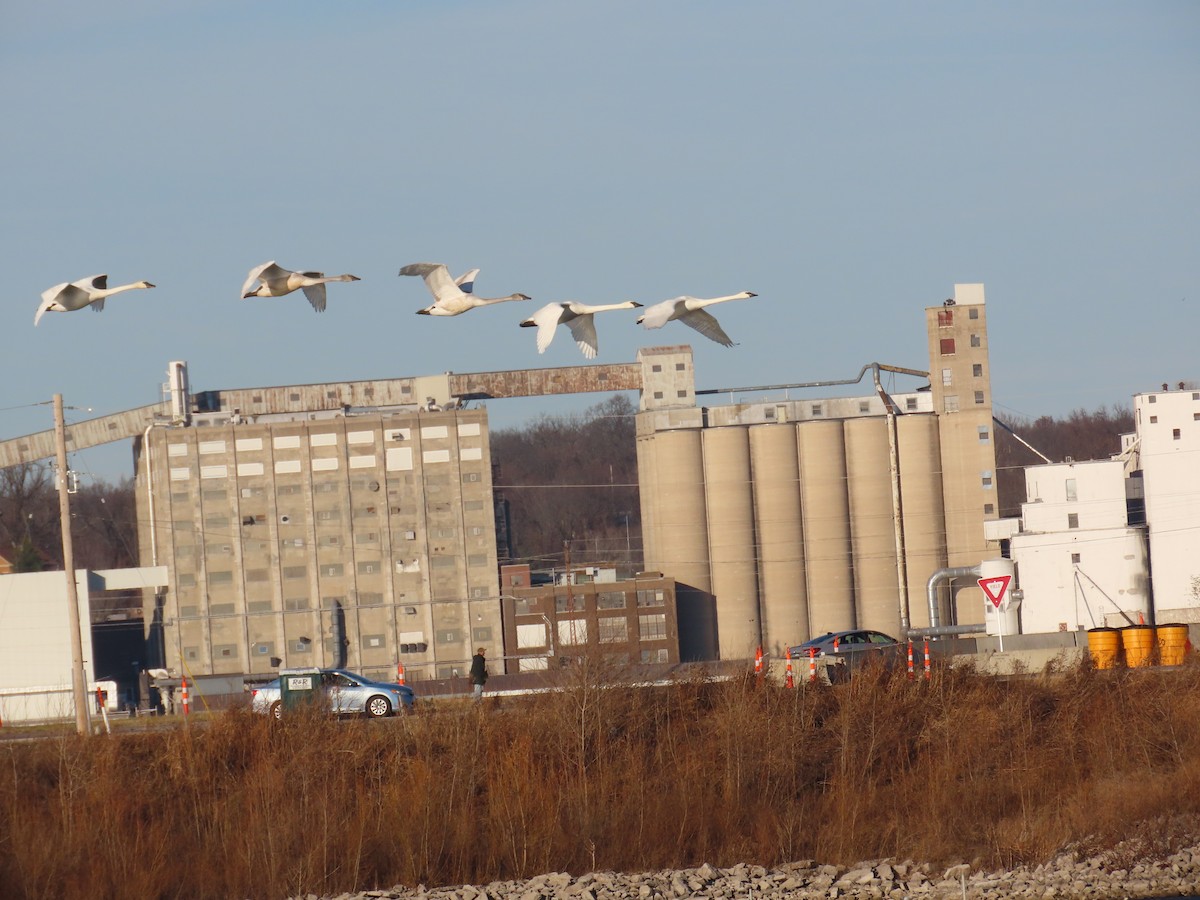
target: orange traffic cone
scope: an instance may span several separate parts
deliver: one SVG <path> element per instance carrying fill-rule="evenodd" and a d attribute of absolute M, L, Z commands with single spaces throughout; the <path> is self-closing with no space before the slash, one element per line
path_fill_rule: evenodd
<path fill-rule="evenodd" d="M 914 661 L 913 642 L 911 638 L 908 640 L 907 653 L 907 673 L 910 680 L 914 677 Z"/>
<path fill-rule="evenodd" d="M 786 687 L 790 689 L 794 688 L 793 672 L 792 667 L 792 658 L 790 648 L 786 649 L 786 678 L 785 683 Z"/>
<path fill-rule="evenodd" d="M 810 683 L 815 683 L 817 680 L 817 672 L 815 660 L 815 648 L 810 647 L 808 652 L 809 658 L 809 665 Z"/>
<path fill-rule="evenodd" d="M 754 669 L 755 675 L 761 677 L 763 673 L 763 654 L 761 646 L 756 649 Z"/>
<path fill-rule="evenodd" d="M 405 672 L 404 667 L 402 663 L 397 663 L 397 682 L 400 686 L 405 684 Z"/>
<path fill-rule="evenodd" d="M 183 714 L 186 715 L 190 714 L 190 708 L 188 686 L 186 676 L 183 676 L 181 684 Z"/>

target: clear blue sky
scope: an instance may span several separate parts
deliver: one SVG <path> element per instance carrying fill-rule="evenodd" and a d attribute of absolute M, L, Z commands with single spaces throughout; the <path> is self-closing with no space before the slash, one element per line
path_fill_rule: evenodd
<path fill-rule="evenodd" d="M 1000 412 L 1033 417 L 1128 403 L 1133 393 L 1200 378 L 1200 4 L 1189 2 L 850 3 L 519 0 L 515 2 L 55 2 L 6 4 L 0 33 L 1 159 L 4 280 L 0 438 L 51 427 L 50 408 L 28 406 L 62 392 L 75 420 L 156 402 L 169 360 L 187 360 L 195 390 L 581 364 L 583 360 L 564 328 L 542 357 L 518 321 L 548 301 L 610 302 L 755 291 L 759 298 L 718 308 L 718 319 L 739 346 L 724 349 L 677 323 L 647 333 L 626 312 L 598 318 L 600 361 L 632 361 L 639 346 L 691 343 L 699 388 L 840 379 L 875 361 L 921 369 L 928 367 L 922 309 L 951 295 L 955 281 L 986 283 L 994 396 Z M 535 298 L 442 320 L 413 315 L 430 301 L 420 280 L 396 277 L 401 265 L 419 260 L 481 270 L 476 292 L 492 296 L 521 291 Z M 239 300 L 247 270 L 271 258 L 290 268 L 356 273 L 362 282 L 330 286 L 328 312 L 317 316 L 303 298 Z M 148 278 L 159 288 L 112 298 L 104 311 L 34 316 L 42 289 L 103 271 L 117 284 Z M 492 427 L 512 427 L 539 411 L 580 411 L 604 398 L 585 394 L 568 400 L 491 403 Z M 110 480 L 133 473 L 126 444 L 78 466 Z"/>

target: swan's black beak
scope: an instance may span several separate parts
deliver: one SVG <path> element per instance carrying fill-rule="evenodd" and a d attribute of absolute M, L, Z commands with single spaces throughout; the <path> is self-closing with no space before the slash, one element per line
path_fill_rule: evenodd
<path fill-rule="evenodd" d="M 429 310 L 430 309 L 424 308 L 426 309 L 421 309 L 417 311 L 417 314 L 424 315 L 429 315 L 431 314 Z"/>

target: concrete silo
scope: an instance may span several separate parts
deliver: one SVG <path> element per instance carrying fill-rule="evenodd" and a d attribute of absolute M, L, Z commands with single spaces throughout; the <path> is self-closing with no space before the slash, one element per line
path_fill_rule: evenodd
<path fill-rule="evenodd" d="M 652 530 L 646 534 L 645 563 L 647 571 L 663 571 L 676 579 L 681 659 L 714 659 L 717 652 L 715 611 L 713 607 L 709 558 L 702 441 L 698 428 L 656 432 L 639 438 L 642 520 L 653 522 Z"/>
<path fill-rule="evenodd" d="M 856 628 L 844 435 L 840 420 L 805 421 L 797 426 L 797 435 L 810 627 L 813 634 Z"/>
<path fill-rule="evenodd" d="M 799 463 L 795 426 L 787 424 L 752 425 L 749 430 L 755 523 L 759 550 L 759 593 L 764 649 L 774 656 L 782 656 L 785 647 L 806 641 L 809 635 L 807 586 L 805 580 L 804 537 L 799 476 Z"/>
<path fill-rule="evenodd" d="M 909 616 L 909 626 L 915 628 L 930 626 L 926 590 L 929 577 L 935 572 L 947 566 L 946 539 L 946 524 L 942 491 L 939 429 L 937 417 L 930 415 L 905 415 L 896 418 L 898 439 Z"/>
<path fill-rule="evenodd" d="M 754 528 L 754 513 L 751 477 L 749 436 L 747 427 L 732 426 L 706 429 L 703 433 L 704 468 L 707 505 L 709 556 L 712 575 L 712 590 L 716 603 L 720 657 L 724 659 L 751 658 L 762 640 L 758 599 L 757 558 Z"/>
<path fill-rule="evenodd" d="M 901 524 L 895 515 L 891 458 L 887 418 L 881 417 L 848 420 L 844 423 L 856 607 L 859 627 L 878 630 L 897 636 L 900 628 L 896 533 Z"/>

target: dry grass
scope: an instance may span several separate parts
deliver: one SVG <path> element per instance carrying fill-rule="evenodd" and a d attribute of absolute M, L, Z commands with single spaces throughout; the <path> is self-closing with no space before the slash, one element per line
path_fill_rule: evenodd
<path fill-rule="evenodd" d="M 1195 839 L 1200 813 L 1200 665 L 1169 672 L 1071 670 L 1006 681 L 943 669 L 930 682 L 865 670 L 847 686 L 787 689 L 753 680 L 683 683 L 667 688 L 613 688 L 609 671 L 587 663 L 575 668 L 564 691 L 523 701 L 441 708 L 387 724 L 294 716 L 278 724 L 236 709 L 216 716 L 209 725 L 150 734 L 12 743 L 0 748 L 0 883 L 9 897 L 269 898 L 403 885 L 477 883 L 554 871 L 637 870 L 746 862 L 768 865 L 803 858 L 845 863 L 887 856 L 942 863 L 978 859 L 992 867 L 1037 862 L 1072 844 L 1098 852 L 1128 838 L 1152 853 Z"/>

